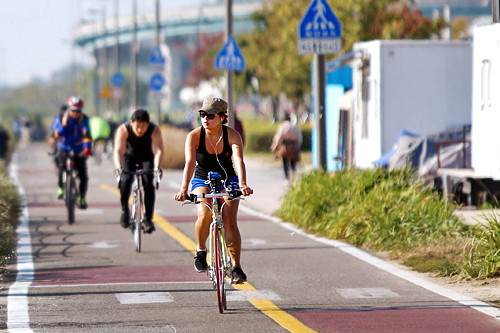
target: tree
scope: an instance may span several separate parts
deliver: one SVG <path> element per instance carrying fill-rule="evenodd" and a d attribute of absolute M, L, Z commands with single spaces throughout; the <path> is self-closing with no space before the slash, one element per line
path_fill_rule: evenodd
<path fill-rule="evenodd" d="M 297 51 L 298 31 L 298 25 L 309 5 L 311 0 L 274 0 L 266 3 L 261 10 L 257 11 L 253 16 L 255 28 L 252 32 L 240 36 L 238 42 L 247 61 L 245 73 L 237 76 L 236 85 L 238 91 L 251 91 L 250 79 L 254 76 L 259 80 L 259 95 L 263 97 L 271 97 L 275 102 L 281 94 L 285 94 L 296 106 L 301 103 L 310 91 L 311 56 L 300 56 Z M 437 34 L 442 25 L 432 22 L 416 10 L 411 10 L 406 1 L 396 0 L 328 0 L 329 3 L 342 25 L 342 34 L 343 48 L 341 54 L 351 50 L 354 42 L 376 39 L 411 38 L 430 38 L 433 33 Z M 326 58 L 335 58 L 340 55 L 333 55 Z"/>
<path fill-rule="evenodd" d="M 214 61 L 218 51 L 222 45 L 223 34 L 201 34 L 198 43 L 193 51 L 186 48 L 185 49 L 188 56 L 193 65 L 185 82 L 187 86 L 193 87 L 199 84 L 200 81 L 208 81 L 209 79 L 220 75 L 215 68 Z"/>
<path fill-rule="evenodd" d="M 371 36 L 369 32 L 367 36 L 370 39 L 428 39 L 435 35 L 437 35 L 439 31 L 445 27 L 446 23 L 442 17 L 432 21 L 424 15 L 417 9 L 412 10 L 408 4 L 391 6 L 377 15 L 376 20 L 372 23 Z"/>
<path fill-rule="evenodd" d="M 452 39 L 470 39 L 470 34 L 468 30 L 469 27 L 471 23 L 470 19 L 464 16 L 462 16 L 455 18 L 451 23 L 451 29 Z"/>

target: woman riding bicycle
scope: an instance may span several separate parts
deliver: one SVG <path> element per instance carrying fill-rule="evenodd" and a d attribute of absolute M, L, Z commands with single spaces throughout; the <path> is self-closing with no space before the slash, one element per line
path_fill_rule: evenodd
<path fill-rule="evenodd" d="M 194 129 L 187 136 L 185 146 L 185 164 L 181 188 L 174 198 L 178 201 L 185 201 L 191 179 L 191 192 L 198 195 L 210 192 L 209 185 L 205 183 L 208 173 L 212 171 L 219 173 L 226 187 L 230 186 L 234 189 L 239 189 L 245 197 L 253 193 L 253 189 L 246 184 L 246 170 L 243 158 L 243 145 L 241 137 L 237 131 L 225 125 L 227 121 L 227 102 L 219 98 L 208 98 L 204 100 L 202 108 L 198 111 L 201 119 L 201 126 Z M 237 223 L 237 215 L 239 204 L 239 200 L 227 201 L 223 213 L 223 219 L 227 245 L 232 261 L 233 269 L 232 273 L 233 281 L 239 283 L 246 281 L 247 277 L 241 268 L 240 260 L 241 252 L 241 237 Z M 195 268 L 199 273 L 207 270 L 206 254 L 207 256 L 206 243 L 212 218 L 212 214 L 209 208 L 204 205 L 197 205 L 197 220 L 195 226 L 197 241 L 197 254 L 195 258 Z"/>

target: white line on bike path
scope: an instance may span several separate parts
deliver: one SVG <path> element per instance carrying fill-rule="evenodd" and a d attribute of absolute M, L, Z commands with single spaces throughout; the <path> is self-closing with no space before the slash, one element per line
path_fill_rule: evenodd
<path fill-rule="evenodd" d="M 247 298 L 247 300 L 263 313 L 272 319 L 281 326 L 291 332 L 316 332 L 305 325 L 297 319 L 284 311 L 277 306 L 269 299 L 263 298 L 257 299 Z M 154 213 L 153 220 L 171 237 L 181 244 L 181 245 L 194 254 L 196 254 L 196 246 L 195 242 L 185 235 L 169 222 L 165 219 L 156 213 Z M 233 285 L 234 288 L 240 291 L 244 291 L 243 295 L 249 292 L 257 291 L 257 289 L 247 282 L 239 285 Z M 119 191 L 112 187 L 106 184 L 102 184 L 99 186 L 103 189 L 119 194 Z M 180 185 L 170 181 L 169 185 L 175 188 L 180 188 Z M 259 295 L 264 297 L 264 294 Z"/>
<path fill-rule="evenodd" d="M 276 223 L 296 234 L 300 234 L 315 241 L 334 247 L 346 253 L 378 268 L 413 283 L 414 284 L 467 306 L 500 320 L 500 309 L 489 305 L 486 303 L 470 297 L 462 295 L 442 287 L 424 279 L 412 272 L 403 270 L 395 266 L 391 263 L 383 260 L 364 251 L 355 246 L 336 240 L 320 237 L 310 234 L 304 232 L 291 223 L 285 222 L 278 218 L 269 216 L 246 206 L 241 206 L 240 208 L 250 214 Z"/>
<path fill-rule="evenodd" d="M 30 329 L 29 320 L 28 290 L 34 278 L 34 267 L 32 255 L 31 237 L 29 227 L 29 214 L 26 201 L 24 188 L 22 186 L 18 177 L 18 163 L 19 157 L 16 150 L 12 159 L 9 169 L 10 175 L 16 184 L 24 207 L 22 212 L 20 224 L 16 227 L 17 243 L 16 247 L 17 259 L 17 274 L 15 283 L 9 289 L 7 301 L 7 329 L 11 332 L 34 332 Z"/>

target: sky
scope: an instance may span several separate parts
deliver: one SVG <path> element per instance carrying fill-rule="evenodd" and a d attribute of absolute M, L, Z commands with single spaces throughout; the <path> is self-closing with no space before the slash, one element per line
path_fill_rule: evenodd
<path fill-rule="evenodd" d="M 109 18 L 113 17 L 115 12 L 114 7 L 115 0 L 0 0 L 0 86 L 19 86 L 35 78 L 50 79 L 53 72 L 69 65 L 72 61 L 85 63 L 88 58 L 84 52 L 77 47 L 73 47 L 71 39 L 72 31 L 80 24 L 81 20 L 102 20 L 103 8 Z M 211 2 L 211 0 L 160 0 L 161 11 L 168 10 L 176 10 Z M 155 0 L 137 0 L 139 17 L 144 14 L 154 12 Z M 120 16 L 131 16 L 133 0 L 118 0 Z"/>

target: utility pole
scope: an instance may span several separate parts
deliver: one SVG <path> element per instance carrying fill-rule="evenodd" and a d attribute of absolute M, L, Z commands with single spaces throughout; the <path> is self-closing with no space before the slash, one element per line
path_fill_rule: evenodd
<path fill-rule="evenodd" d="M 98 64 L 99 60 L 97 46 L 96 47 L 96 42 L 94 39 L 93 46 L 93 66 L 94 64 L 93 73 L 93 99 L 95 111 L 95 114 L 98 115 L 99 113 L 100 102 L 99 89 L 99 81 L 98 68 L 99 68 Z"/>
<path fill-rule="evenodd" d="M 157 47 L 160 48 L 161 41 L 160 38 L 160 1 L 158 0 L 154 0 L 156 1 L 155 8 L 155 23 L 156 43 Z M 159 126 L 161 123 L 161 98 L 157 98 L 156 101 L 156 106 L 157 120 Z"/>
<path fill-rule="evenodd" d="M 138 70 L 137 61 L 137 49 L 138 51 L 137 42 L 137 0 L 133 0 L 133 22 L 132 33 L 133 37 L 131 45 L 131 72 L 132 70 L 131 86 L 130 107 L 137 110 L 137 102 L 138 104 L 137 95 L 137 74 Z"/>
<path fill-rule="evenodd" d="M 229 126 L 234 128 L 235 120 L 235 115 L 236 109 L 235 111 L 234 92 L 234 71 L 230 70 L 226 70 L 226 77 L 227 83 L 226 92 L 226 96 L 228 104 L 229 119 Z M 226 4 L 225 29 L 225 43 L 227 43 L 231 35 L 232 37 L 233 31 L 232 4 L 232 0 L 225 0 Z"/>
<path fill-rule="evenodd" d="M 103 77 L 104 75 L 103 84 L 103 89 L 104 91 L 104 87 L 108 87 L 109 76 L 108 69 L 108 54 L 107 50 L 108 46 L 107 41 L 107 37 L 106 16 L 106 9 L 105 5 L 103 5 L 102 10 L 102 18 L 103 40 L 102 54 L 103 68 Z M 109 100 L 105 97 L 104 97 L 106 101 L 105 104 L 105 109 L 109 109 Z M 99 112 L 96 114 L 99 115 Z"/>
<path fill-rule="evenodd" d="M 119 39 L 119 2 L 118 0 L 114 0 L 115 18 L 115 29 L 114 33 L 115 41 L 113 52 L 114 64 L 115 73 L 119 73 L 120 71 L 120 66 Z M 118 116 L 118 118 L 121 122 L 120 105 L 120 100 L 116 98 L 114 98 L 114 109 Z"/>
<path fill-rule="evenodd" d="M 325 85 L 326 81 L 325 70 L 325 55 L 321 54 L 315 54 L 313 62 L 314 73 L 314 93 L 315 115 L 315 128 L 317 151 L 317 164 L 319 168 L 326 170 L 327 166 L 326 147 L 326 118 L 325 111 L 326 113 L 325 100 Z"/>

